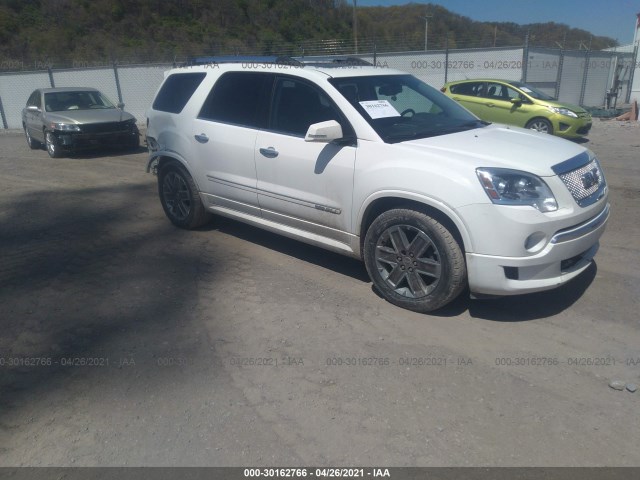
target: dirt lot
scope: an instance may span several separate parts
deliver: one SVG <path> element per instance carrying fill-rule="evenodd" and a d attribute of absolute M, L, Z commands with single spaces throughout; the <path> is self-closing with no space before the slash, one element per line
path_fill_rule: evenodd
<path fill-rule="evenodd" d="M 221 218 L 198 232 L 179 231 L 167 222 L 156 195 L 155 177 L 144 173 L 146 154 L 103 153 L 53 160 L 43 151 L 29 151 L 20 132 L 0 132 L 0 466 L 113 466 L 118 465 L 313 466 L 640 466 L 639 394 L 609 388 L 611 379 L 640 384 L 640 261 L 640 127 L 623 122 L 597 122 L 586 145 L 600 156 L 611 190 L 612 217 L 594 266 L 567 287 L 548 293 L 489 301 L 463 299 L 436 315 L 421 315 L 396 308 L 375 295 L 361 263 Z"/>

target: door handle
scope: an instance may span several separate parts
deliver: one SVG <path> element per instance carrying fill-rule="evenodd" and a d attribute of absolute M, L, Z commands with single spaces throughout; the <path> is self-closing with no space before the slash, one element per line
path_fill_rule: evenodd
<path fill-rule="evenodd" d="M 259 150 L 262 155 L 268 158 L 274 158 L 278 156 L 279 152 L 274 149 L 276 148 L 272 147 L 267 147 L 269 148 L 260 148 Z"/>
<path fill-rule="evenodd" d="M 194 138 L 200 143 L 207 143 L 209 139 L 207 135 L 203 133 L 202 134 L 196 135 L 194 135 Z"/>
<path fill-rule="evenodd" d="M 487 106 L 489 107 L 493 107 L 496 105 L 493 103 L 487 103 Z"/>

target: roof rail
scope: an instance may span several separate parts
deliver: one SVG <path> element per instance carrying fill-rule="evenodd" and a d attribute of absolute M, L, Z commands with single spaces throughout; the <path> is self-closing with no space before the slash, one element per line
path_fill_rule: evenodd
<path fill-rule="evenodd" d="M 356 66 L 373 66 L 373 64 L 367 61 L 357 57 L 326 57 L 318 59 L 311 59 L 307 60 L 303 59 L 297 59 L 305 65 L 313 66 L 336 67 L 342 67 L 347 66 L 351 67 Z"/>
<path fill-rule="evenodd" d="M 373 64 L 367 61 L 357 57 L 324 57 L 307 59 L 303 57 L 275 56 L 247 56 L 238 55 L 234 56 L 207 56 L 191 57 L 181 66 L 211 65 L 229 63 L 236 63 L 269 64 L 284 65 L 296 67 L 312 66 L 329 68 L 363 66 L 372 66 Z"/>
<path fill-rule="evenodd" d="M 238 55 L 234 56 L 208 56 L 190 57 L 182 66 L 190 66 L 216 64 L 229 63 L 256 63 L 273 64 L 295 66 L 302 66 L 302 63 L 292 57 L 284 56 L 247 56 Z"/>

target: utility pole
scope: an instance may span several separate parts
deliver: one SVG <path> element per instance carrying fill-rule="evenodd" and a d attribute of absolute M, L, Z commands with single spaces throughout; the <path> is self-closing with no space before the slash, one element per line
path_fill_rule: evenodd
<path fill-rule="evenodd" d="M 355 54 L 358 54 L 358 46 L 357 25 L 357 0 L 353 0 L 353 22 L 354 36 Z"/>
<path fill-rule="evenodd" d="M 425 14 L 426 15 L 420 18 L 423 18 L 425 21 L 425 35 L 424 50 L 427 51 L 428 47 L 428 19 L 433 17 L 433 15 L 429 15 Z"/>

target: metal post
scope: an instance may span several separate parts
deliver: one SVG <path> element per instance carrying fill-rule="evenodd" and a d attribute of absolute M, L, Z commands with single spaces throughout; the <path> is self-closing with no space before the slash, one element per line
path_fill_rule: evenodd
<path fill-rule="evenodd" d="M 373 62 L 374 66 L 377 66 L 377 45 L 374 41 L 373 48 Z"/>
<path fill-rule="evenodd" d="M 584 102 L 584 99 L 587 82 L 589 69 L 590 55 L 591 51 L 587 49 L 585 56 L 585 66 L 584 68 L 580 95 L 579 100 L 579 105 L 582 106 Z"/>
<path fill-rule="evenodd" d="M 50 66 L 47 67 L 51 88 L 55 88 L 55 86 L 53 74 L 52 70 Z"/>
<path fill-rule="evenodd" d="M 555 98 L 559 100 L 559 95 L 560 91 L 563 68 L 564 57 L 565 53 L 563 47 L 560 51 L 558 68 L 557 73 L 556 79 Z"/>
<path fill-rule="evenodd" d="M 630 73 L 630 75 L 625 102 L 626 103 L 630 103 L 633 86 L 634 78 L 635 71 L 638 64 L 638 45 L 636 44 L 634 48 Z"/>
<path fill-rule="evenodd" d="M 1 98 L 0 96 L 0 115 L 2 119 L 3 127 L 4 129 L 8 129 L 8 126 Z"/>
<path fill-rule="evenodd" d="M 357 56 L 358 52 L 358 44 L 357 23 L 357 0 L 353 0 L 353 17 L 354 37 L 355 53 Z"/>
<path fill-rule="evenodd" d="M 448 74 L 449 54 L 449 44 L 448 40 L 449 34 L 447 31 L 447 35 L 445 37 L 445 70 L 444 83 L 446 84 L 448 81 Z"/>
<path fill-rule="evenodd" d="M 521 80 L 524 84 L 527 79 L 527 75 L 529 59 L 529 32 L 527 32 L 523 49 L 522 68 L 522 76 Z"/>
<path fill-rule="evenodd" d="M 118 63 L 114 61 L 113 65 L 115 81 L 117 90 L 118 99 L 119 103 L 123 103 L 123 99 L 120 84 L 118 73 L 117 64 Z"/>

